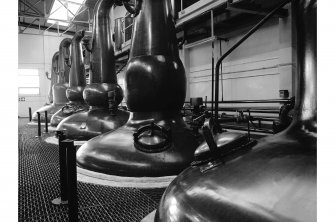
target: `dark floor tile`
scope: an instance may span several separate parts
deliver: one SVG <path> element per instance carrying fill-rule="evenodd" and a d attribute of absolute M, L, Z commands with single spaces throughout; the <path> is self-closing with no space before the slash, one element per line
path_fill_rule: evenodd
<path fill-rule="evenodd" d="M 18 199 L 18 205 L 19 219 L 32 218 L 43 215 L 47 214 L 46 210 L 43 197 L 42 191 L 39 185 L 37 184 L 29 184 L 31 185 L 27 185 L 23 186 L 23 185 L 19 186 Z"/>
<path fill-rule="evenodd" d="M 112 220 L 109 215 L 105 208 L 104 208 L 101 206 L 97 206 L 93 207 L 83 208 L 79 210 L 79 216 L 78 218 L 80 222 L 107 222 L 112 221 Z"/>
<path fill-rule="evenodd" d="M 129 199 L 130 199 L 134 196 L 136 196 L 136 192 L 139 192 L 132 188 L 112 187 L 108 186 L 104 186 L 92 184 L 89 184 L 91 193 L 96 197 L 100 204 L 109 204 L 122 201 Z"/>
<path fill-rule="evenodd" d="M 36 160 L 35 155 L 26 155 L 24 156 L 19 156 L 18 169 L 18 178 L 19 186 L 23 186 L 33 184 L 35 184 L 37 180 L 38 182 L 38 170 L 36 166 Z"/>
<path fill-rule="evenodd" d="M 56 214 L 48 215 L 48 219 L 47 222 L 67 222 L 69 221 L 68 216 L 68 214 L 66 213 L 60 213 Z"/>
<path fill-rule="evenodd" d="M 51 203 L 52 200 L 60 196 L 60 190 L 58 156 L 58 146 L 44 142 L 45 134 L 40 138 L 35 138 L 37 128 L 20 124 L 19 127 L 19 173 L 19 210 L 19 221 L 40 221 L 53 222 L 68 221 L 68 206 L 56 206 Z M 124 221 L 126 222 L 139 221 L 156 208 L 159 198 L 165 189 L 146 189 L 124 188 L 103 186 L 78 182 L 79 221 L 85 221 L 92 222 L 97 221 L 101 222 L 108 221 Z"/>
<path fill-rule="evenodd" d="M 60 175 L 59 165 L 54 163 L 50 163 L 52 164 L 38 165 L 36 167 L 38 170 L 39 174 L 39 178 L 38 178 L 40 183 L 55 183 L 59 182 L 60 178 L 59 173 Z"/>
<path fill-rule="evenodd" d="M 113 222 L 114 221 L 135 222 L 140 221 L 147 215 L 156 208 L 156 203 L 145 195 L 139 193 L 135 196 L 134 196 L 130 199 L 123 201 L 107 205 L 103 205 L 103 206 L 111 216 Z"/>
<path fill-rule="evenodd" d="M 56 198 L 60 197 L 60 188 L 59 183 L 42 183 L 41 185 L 44 198 L 44 203 L 46 208 L 47 214 L 54 214 L 58 213 L 67 212 L 68 210 L 68 206 L 66 205 L 55 205 L 50 202 Z"/>
<path fill-rule="evenodd" d="M 141 193 L 142 192 L 157 203 L 158 204 L 166 188 L 155 188 L 153 189 L 140 189 Z"/>
<path fill-rule="evenodd" d="M 23 219 L 19 219 L 19 222 L 44 222 L 48 221 L 48 215 L 44 215 L 42 216 L 37 216 L 30 218 Z"/>

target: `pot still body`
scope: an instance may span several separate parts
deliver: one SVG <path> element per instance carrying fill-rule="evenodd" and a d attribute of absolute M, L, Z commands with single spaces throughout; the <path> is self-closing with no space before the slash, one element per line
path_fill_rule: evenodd
<path fill-rule="evenodd" d="M 316 115 L 317 111 L 316 98 L 316 1 L 310 0 L 292 0 L 292 12 L 295 17 L 295 25 L 297 32 L 297 84 L 295 112 L 294 120 L 286 130 L 278 134 L 264 138 L 254 147 L 246 153 L 222 157 L 217 159 L 218 166 L 210 168 L 209 163 L 198 166 L 192 166 L 181 173 L 167 188 L 161 200 L 155 216 L 155 221 L 163 222 L 214 221 L 297 221 L 301 222 L 316 221 Z"/>
<path fill-rule="evenodd" d="M 172 17 L 170 0 L 147 0 L 138 2 L 138 14 L 135 19 L 129 60 L 125 72 L 125 97 L 128 108 L 131 112 L 128 122 L 114 132 L 109 132 L 88 141 L 77 151 L 77 162 L 80 167 L 90 170 L 107 174 L 132 177 L 140 177 L 147 176 L 151 177 L 176 175 L 189 165 L 193 158 L 194 151 L 198 145 L 196 138 L 187 127 L 180 114 L 186 94 L 186 82 L 185 71 L 178 53 L 175 29 Z"/>
<path fill-rule="evenodd" d="M 52 76 L 57 76 L 56 78 L 56 82 L 52 87 L 52 94 L 53 98 L 52 100 L 52 104 L 43 107 L 35 111 L 32 116 L 32 122 L 36 122 L 38 121 L 37 116 L 37 112 L 40 112 L 40 119 L 43 123 L 45 121 L 45 117 L 44 112 L 47 111 L 47 122 L 50 123 L 52 116 L 62 108 L 68 101 L 66 97 L 66 91 L 68 84 L 67 85 L 68 79 L 69 69 L 64 66 L 66 65 L 61 63 L 65 63 L 65 61 L 60 55 L 59 51 L 53 55 L 52 62 Z M 64 39 L 61 43 L 62 45 L 64 41 L 69 41 Z M 61 66 L 64 67 L 62 72 L 61 70 Z"/>

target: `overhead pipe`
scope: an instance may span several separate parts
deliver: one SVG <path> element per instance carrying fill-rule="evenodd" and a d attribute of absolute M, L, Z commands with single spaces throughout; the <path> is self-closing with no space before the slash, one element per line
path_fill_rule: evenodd
<path fill-rule="evenodd" d="M 92 75 L 90 77 L 90 83 L 85 88 L 83 92 L 83 96 L 85 103 L 89 105 L 89 110 L 76 113 L 64 119 L 59 125 L 57 130 L 66 130 L 67 134 L 67 138 L 75 140 L 88 140 L 103 133 L 114 130 L 126 123 L 129 117 L 129 113 L 117 108 L 123 98 L 123 93 L 122 88 L 118 85 L 115 70 L 114 48 L 112 38 L 112 31 L 111 27 L 113 21 L 112 12 L 114 4 L 120 5 L 121 1 L 99 0 L 94 7 L 93 31 L 91 40 L 91 44 L 86 40 L 90 39 L 86 37 L 82 38 L 85 42 L 84 46 L 90 54 L 90 63 Z M 112 116 L 109 108 L 110 106 L 114 108 Z M 113 95 L 112 99 L 107 95 Z"/>
<path fill-rule="evenodd" d="M 128 122 L 116 131 L 106 133 L 90 140 L 78 149 L 77 162 L 80 167 L 90 170 L 112 175 L 136 177 L 150 176 L 148 177 L 175 175 L 189 165 L 193 158 L 193 153 L 198 144 L 196 138 L 188 128 L 183 120 L 180 112 L 186 96 L 186 79 L 184 67 L 179 57 L 175 27 L 173 20 L 170 0 L 142 0 L 136 2 L 134 7 L 128 11 L 137 14 L 133 28 L 133 35 L 128 63 L 125 72 L 125 97 L 127 106 L 131 113 Z M 128 1 L 123 1 L 126 7 Z"/>
<path fill-rule="evenodd" d="M 65 106 L 55 114 L 53 116 L 51 120 L 51 125 L 56 126 L 65 118 L 73 114 L 81 111 L 88 110 L 88 107 L 84 101 L 83 96 L 83 91 L 86 85 L 86 79 L 84 63 L 83 52 L 81 41 L 85 34 L 85 30 L 81 30 L 76 32 L 71 41 L 71 56 L 69 56 L 64 52 L 65 56 L 66 64 L 70 67 L 69 78 L 69 86 L 66 90 L 66 96 L 69 101 Z"/>
<path fill-rule="evenodd" d="M 285 221 L 308 222 L 317 220 L 317 139 L 317 74 L 316 29 L 317 11 L 317 0 L 292 0 L 293 23 L 296 33 L 296 42 L 294 50 L 297 57 L 296 70 L 296 102 L 294 119 L 287 129 L 275 135 L 263 138 L 254 148 L 240 152 L 234 152 L 229 155 L 217 157 L 213 161 L 200 164 L 189 168 L 182 173 L 169 185 L 160 202 L 155 218 L 156 222 L 173 221 L 263 221 Z"/>

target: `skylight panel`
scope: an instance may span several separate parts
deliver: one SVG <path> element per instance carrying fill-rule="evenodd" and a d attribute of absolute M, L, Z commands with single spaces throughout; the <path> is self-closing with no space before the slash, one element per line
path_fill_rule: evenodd
<path fill-rule="evenodd" d="M 49 18 L 47 21 L 47 23 L 54 24 L 58 22 L 59 25 L 64 26 L 68 26 L 69 24 L 70 23 L 66 22 L 51 20 L 49 19 L 66 20 L 71 20 L 78 11 L 80 9 L 81 5 L 84 1 L 85 0 L 70 0 L 67 2 L 68 4 L 67 8 L 68 6 L 69 13 L 67 10 L 65 6 L 66 5 L 66 1 L 64 0 L 55 0 L 51 10 Z"/>

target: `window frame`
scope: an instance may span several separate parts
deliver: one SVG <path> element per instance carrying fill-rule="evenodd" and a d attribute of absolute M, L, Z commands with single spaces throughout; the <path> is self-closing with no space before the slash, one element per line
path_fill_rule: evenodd
<path fill-rule="evenodd" d="M 19 84 L 17 86 L 18 94 L 19 98 L 21 96 L 38 97 L 41 95 L 40 77 L 39 70 L 38 68 L 18 68 L 18 84 L 20 76 L 30 76 L 37 77 L 38 79 L 38 86 L 34 87 L 28 86 L 19 86 Z M 38 93 L 34 94 L 20 93 L 20 89 L 38 89 Z M 37 74 L 24 75 L 20 74 L 20 70 L 36 70 L 36 72 Z"/>

